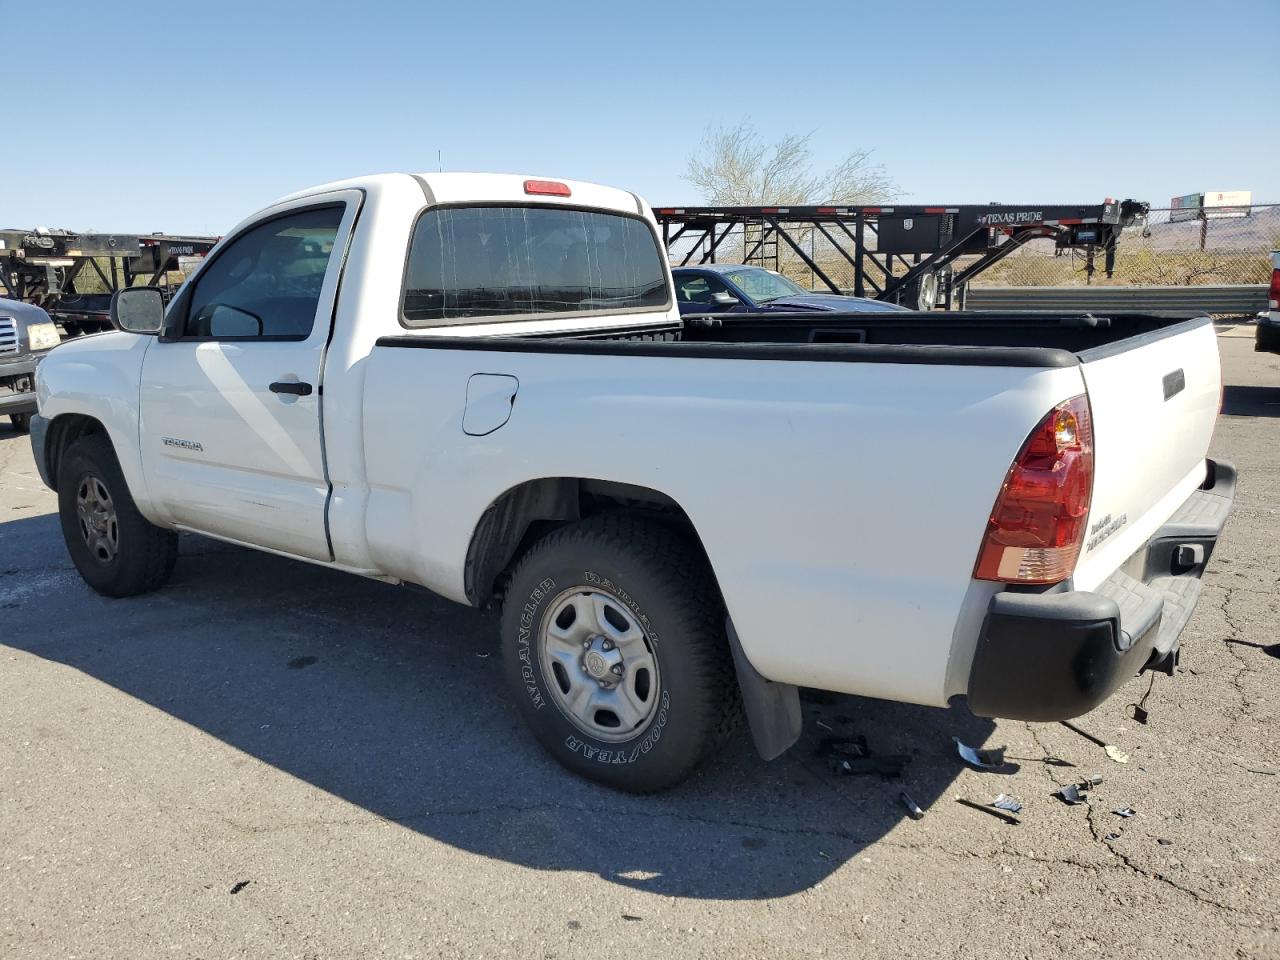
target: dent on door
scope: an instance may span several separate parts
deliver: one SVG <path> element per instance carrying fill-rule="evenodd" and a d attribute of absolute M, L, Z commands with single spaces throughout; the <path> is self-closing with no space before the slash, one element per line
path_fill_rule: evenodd
<path fill-rule="evenodd" d="M 484 436 L 502 427 L 510 418 L 520 382 L 514 376 L 495 374 L 473 374 L 469 379 L 463 421 L 463 429 L 466 434 L 474 436 Z"/>

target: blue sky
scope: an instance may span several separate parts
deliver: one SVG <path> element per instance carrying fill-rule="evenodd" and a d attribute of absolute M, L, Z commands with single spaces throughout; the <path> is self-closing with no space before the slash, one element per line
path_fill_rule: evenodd
<path fill-rule="evenodd" d="M 276 197 L 312 184 L 368 172 L 434 170 L 439 149 L 446 169 L 510 171 L 594 180 L 634 189 L 655 205 L 698 200 L 681 175 L 707 124 L 751 120 L 765 137 L 811 131 L 818 166 L 857 148 L 872 148 L 911 202 L 1095 202 L 1109 195 L 1166 203 L 1170 196 L 1199 190 L 1252 189 L 1255 201 L 1280 199 L 1280 0 L 1221 0 L 1212 4 L 1112 2 L 877 3 L 530 3 L 294 2 L 215 0 L 198 4 L 175 2 L 127 15 L 109 3 L 59 3 L 57 12 L 28 25 L 38 39 L 9 73 L 26 84 L 26 107 L 10 114 L 6 156 L 0 162 L 0 227 L 218 233 Z M 27 21 L 28 0 L 0 0 L 6 24 Z"/>

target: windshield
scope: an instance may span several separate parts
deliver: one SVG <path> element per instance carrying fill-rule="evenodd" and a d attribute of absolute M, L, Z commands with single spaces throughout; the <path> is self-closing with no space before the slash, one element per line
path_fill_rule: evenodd
<path fill-rule="evenodd" d="M 738 271 L 730 272 L 725 275 L 754 301 L 764 303 L 787 296 L 807 293 L 804 289 L 789 279 L 777 273 L 761 268 L 749 268 Z"/>

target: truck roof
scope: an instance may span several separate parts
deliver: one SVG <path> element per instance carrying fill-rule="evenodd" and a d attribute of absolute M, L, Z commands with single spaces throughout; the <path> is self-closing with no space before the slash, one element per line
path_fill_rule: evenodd
<path fill-rule="evenodd" d="M 271 206 L 342 189 L 360 189 L 373 192 L 400 187 L 407 181 L 413 181 L 431 201 L 438 203 L 456 203 L 501 202 L 522 203 L 535 202 L 609 209 L 632 214 L 644 214 L 647 208 L 636 194 L 620 189 L 578 180 L 521 174 L 458 172 L 379 174 L 336 181 L 311 187 L 278 199 Z M 529 181 L 549 181 L 568 186 L 571 195 L 566 197 L 531 194 L 525 187 Z"/>

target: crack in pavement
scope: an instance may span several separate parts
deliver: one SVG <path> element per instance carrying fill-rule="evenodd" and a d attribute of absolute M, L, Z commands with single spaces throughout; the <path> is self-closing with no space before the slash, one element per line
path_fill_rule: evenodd
<path fill-rule="evenodd" d="M 1099 865 L 1099 869 L 1117 869 L 1129 871 L 1147 880 L 1162 883 L 1194 899 L 1200 903 L 1232 913 L 1255 918 L 1266 918 L 1264 914 L 1232 906 L 1207 896 L 1198 890 L 1180 884 L 1158 871 L 1151 871 L 1142 867 L 1105 837 L 1095 821 L 1096 808 L 1091 800 L 1085 800 L 1086 822 L 1093 841 L 1105 847 L 1119 862 Z M 1036 745 L 1046 757 L 1055 756 L 1045 746 L 1034 726 L 1028 721 L 1026 726 Z M 1058 788 L 1064 785 L 1046 765 L 1043 771 L 1048 779 Z M 1059 858 L 1051 862 L 1072 862 L 1066 859 Z M 1005 851 L 1017 856 L 1017 851 Z"/>
<path fill-rule="evenodd" d="M 1222 639 L 1222 643 L 1239 667 L 1229 679 L 1241 702 L 1241 712 L 1246 716 L 1252 717 L 1256 704 L 1247 693 L 1243 680 L 1246 674 L 1252 672 L 1252 668 L 1245 653 L 1237 650 L 1235 645 L 1227 640 L 1243 640 L 1241 628 L 1229 608 L 1236 592 L 1240 588 L 1219 584 L 1224 594 L 1218 607 L 1230 629 L 1231 637 Z"/>

